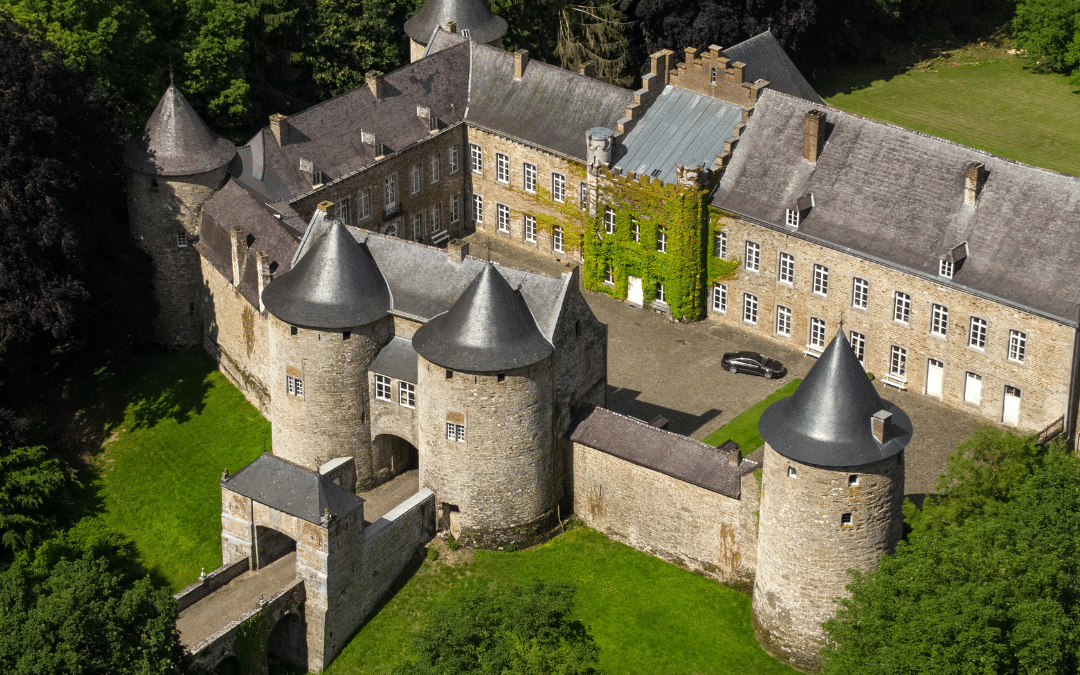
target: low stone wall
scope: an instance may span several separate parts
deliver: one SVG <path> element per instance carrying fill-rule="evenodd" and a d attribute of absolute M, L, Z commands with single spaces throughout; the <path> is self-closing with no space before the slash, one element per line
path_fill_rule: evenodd
<path fill-rule="evenodd" d="M 173 595 L 178 603 L 178 612 L 183 611 L 227 584 L 240 575 L 249 570 L 249 558 L 245 558 L 226 564 L 201 578 L 197 581 Z"/>
<path fill-rule="evenodd" d="M 366 575 L 370 581 L 365 590 L 362 602 L 365 614 L 370 613 L 392 585 L 398 576 L 419 552 L 420 547 L 427 543 L 435 534 L 435 497 L 432 491 L 425 488 L 400 504 L 365 530 L 364 566 Z"/>

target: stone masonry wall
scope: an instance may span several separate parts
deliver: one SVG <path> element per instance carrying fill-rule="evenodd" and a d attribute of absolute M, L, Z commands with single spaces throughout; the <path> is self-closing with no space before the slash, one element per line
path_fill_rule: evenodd
<path fill-rule="evenodd" d="M 751 472 L 742 477 L 741 498 L 733 499 L 624 460 L 581 444 L 573 443 L 574 512 L 589 525 L 632 547 L 748 592 L 752 586 L 757 560 L 757 530 L 758 484 Z"/>
<path fill-rule="evenodd" d="M 420 486 L 433 490 L 438 504 L 459 507 L 462 537 L 471 544 L 484 547 L 527 543 L 543 532 L 555 512 L 555 468 L 552 452 L 552 378 L 550 358 L 525 368 L 504 371 L 501 383 L 499 373 L 453 372 L 448 379 L 446 369 L 418 356 L 418 418 Z M 465 441 L 447 440 L 447 422 L 465 425 Z"/>
<path fill-rule="evenodd" d="M 722 47 L 711 45 L 706 52 L 701 52 L 700 58 L 698 48 L 689 47 L 684 50 L 684 61 L 675 63 L 675 53 L 665 50 L 652 56 L 653 64 L 662 60 L 664 52 L 667 52 L 667 83 L 715 98 L 747 107 L 753 107 L 764 84 L 744 82 L 744 64 L 740 62 L 732 62 L 721 54 Z"/>
<path fill-rule="evenodd" d="M 761 245 L 761 263 L 759 273 L 741 267 L 738 278 L 727 282 L 727 313 L 716 312 L 710 299 L 710 318 L 801 348 L 808 344 L 811 317 L 826 320 L 826 345 L 843 321 L 845 332 L 857 331 L 866 337 L 864 367 L 881 379 L 889 370 L 892 345 L 907 349 L 906 388 L 926 394 L 928 358 L 944 363 L 942 401 L 951 406 L 976 412 L 993 422 L 1002 422 L 1005 386 L 1018 387 L 1021 392 L 1019 428 L 1025 431 L 1038 431 L 1063 415 L 1066 411 L 1075 328 L 952 287 L 801 239 L 796 235 L 725 217 L 728 258 L 744 258 L 746 240 Z M 968 345 L 969 328 L 972 316 L 988 321 L 986 346 L 982 350 Z M 1026 354 L 1022 364 L 1008 359 L 1010 329 L 1026 333 Z M 934 303 L 948 308 L 948 327 L 945 338 L 931 333 L 931 314 Z M 852 307 L 853 280 L 857 277 L 869 281 L 869 300 L 867 310 Z M 793 285 L 778 280 L 778 262 L 781 251 L 795 256 L 795 276 Z M 895 292 L 907 293 L 911 300 L 910 319 L 906 324 L 893 320 Z M 826 266 L 830 275 L 826 297 L 812 292 L 814 263 Z M 980 403 L 965 402 L 965 383 L 969 372 L 983 377 Z M 778 304 L 792 309 L 793 323 L 790 337 L 777 334 L 776 311 Z M 743 320 L 743 293 L 750 293 L 758 298 L 758 320 L 755 326 Z"/>
<path fill-rule="evenodd" d="M 852 580 L 846 570 L 872 571 L 883 554 L 891 553 L 902 534 L 903 519 L 901 508 L 904 492 L 904 453 L 864 466 L 823 468 L 797 462 L 784 457 L 765 444 L 756 578 L 753 595 L 753 618 L 757 639 L 765 651 L 803 671 L 820 670 L 820 649 L 828 642 L 820 625 L 835 615 L 834 598 L 850 596 L 845 587 Z M 843 514 L 851 515 L 851 525 L 842 525 Z M 796 469 L 796 476 L 789 476 L 789 467 Z M 854 476 L 858 484 L 849 484 Z"/>

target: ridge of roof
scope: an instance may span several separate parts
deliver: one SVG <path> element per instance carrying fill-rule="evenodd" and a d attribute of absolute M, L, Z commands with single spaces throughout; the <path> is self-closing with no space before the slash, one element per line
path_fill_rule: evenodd
<path fill-rule="evenodd" d="M 824 100 L 806 79 L 770 30 L 766 30 L 739 43 L 721 51 L 724 56 L 734 61 L 743 62 L 746 81 L 753 82 L 760 79 L 768 80 L 770 89 L 795 96 L 817 103 L 824 104 Z"/>
<path fill-rule="evenodd" d="M 312 471 L 269 453 L 265 453 L 239 471 L 223 480 L 222 487 L 288 514 L 323 527 L 329 524 L 323 518 L 328 512 L 331 517 L 341 518 L 364 506 L 364 500 L 333 482 L 317 471 Z"/>
<path fill-rule="evenodd" d="M 144 173 L 167 176 L 192 175 L 217 169 L 229 163 L 236 154 L 236 149 L 231 142 L 213 133 L 174 84 L 170 83 L 144 127 L 142 135 L 129 140 L 125 148 L 125 162 L 128 167 Z"/>

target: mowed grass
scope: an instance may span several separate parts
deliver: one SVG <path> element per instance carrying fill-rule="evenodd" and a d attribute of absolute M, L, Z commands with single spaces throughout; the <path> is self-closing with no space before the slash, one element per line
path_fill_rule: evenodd
<path fill-rule="evenodd" d="M 812 83 L 830 105 L 847 111 L 896 124 L 1033 165 L 1080 176 L 1080 87 L 1069 84 L 1065 75 L 1031 73 L 1032 60 L 1006 53 L 1004 48 L 971 45 L 900 74 L 889 73 L 881 67 L 837 69 Z"/>
<path fill-rule="evenodd" d="M 221 495 L 220 476 L 225 467 L 233 474 L 270 448 L 270 425 L 223 376 L 201 349 L 193 349 L 180 352 L 157 353 L 142 357 L 137 366 L 117 377 L 100 371 L 81 395 L 100 399 L 118 411 L 107 425 L 103 450 L 91 460 L 92 472 L 90 498 L 106 522 L 132 539 L 147 566 L 175 591 L 194 581 L 203 567 L 209 572 L 221 565 L 220 532 Z"/>
<path fill-rule="evenodd" d="M 741 675 L 797 672 L 766 655 L 756 643 L 751 625 L 750 597 L 618 543 L 589 528 L 579 526 L 539 547 L 517 552 L 477 551 L 471 554 L 454 551 L 434 562 L 427 560 L 359 633 L 327 670 L 328 675 L 383 675 L 409 656 L 409 636 L 423 623 L 426 613 L 440 601 L 451 600 L 467 589 L 494 584 L 524 583 L 534 579 L 568 582 L 576 586 L 575 616 L 589 628 L 600 650 L 600 665 L 608 675 Z"/>
<path fill-rule="evenodd" d="M 802 378 L 794 378 L 788 383 L 729 422 L 714 432 L 705 437 L 702 442 L 709 445 L 718 446 L 730 439 L 739 443 L 741 455 L 746 456 L 763 445 L 764 441 L 758 430 L 758 421 L 765 410 L 776 401 L 794 394 Z"/>

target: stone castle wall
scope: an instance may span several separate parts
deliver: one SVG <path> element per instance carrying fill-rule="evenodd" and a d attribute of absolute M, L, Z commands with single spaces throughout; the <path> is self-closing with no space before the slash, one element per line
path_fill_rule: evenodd
<path fill-rule="evenodd" d="M 820 650 L 828 643 L 820 624 L 835 616 L 834 597 L 850 597 L 845 587 L 850 583 L 849 568 L 866 573 L 875 568 L 880 557 L 892 552 L 902 533 L 903 521 L 901 506 L 904 494 L 904 453 L 864 466 L 823 468 L 787 459 L 765 444 L 757 565 L 753 597 L 753 620 L 758 641 L 767 652 L 806 672 L 821 669 Z M 844 514 L 850 514 L 851 525 L 843 525 Z M 789 475 L 789 467 L 795 470 L 795 476 Z"/>

